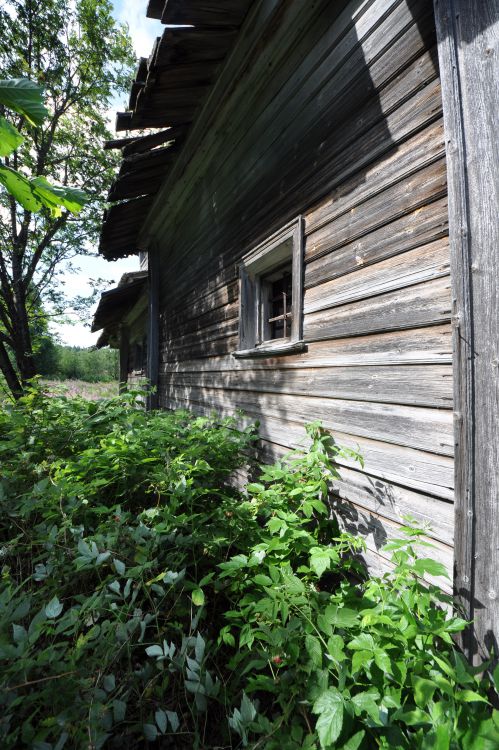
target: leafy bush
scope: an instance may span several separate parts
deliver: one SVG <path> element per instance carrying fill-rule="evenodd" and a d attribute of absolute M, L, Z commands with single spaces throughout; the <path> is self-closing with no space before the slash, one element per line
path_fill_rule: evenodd
<path fill-rule="evenodd" d="M 230 420 L 197 418 L 187 413 L 146 413 L 137 407 L 133 395 L 96 403 L 78 399 L 46 398 L 35 392 L 0 413 L 2 583 L 0 590 L 0 654 L 2 661 L 0 738 L 5 749 L 59 750 L 65 748 L 260 748 L 268 750 L 397 748 L 491 750 L 499 745 L 499 713 L 488 704 L 494 688 L 482 668 L 471 668 L 453 644 L 452 635 L 466 625 L 463 620 L 445 613 L 449 598 L 420 579 L 424 573 L 444 574 L 438 563 L 415 554 L 424 542 L 422 529 L 407 526 L 405 539 L 392 543 L 394 570 L 382 578 L 367 578 L 357 558 L 363 542 L 341 530 L 327 499 L 338 448 L 317 424 L 308 428 L 312 444 L 306 456 L 291 455 L 274 466 L 262 468 L 257 482 L 248 484 L 243 493 L 230 487 L 230 475 L 247 463 L 255 438 L 250 431 L 238 432 Z"/>

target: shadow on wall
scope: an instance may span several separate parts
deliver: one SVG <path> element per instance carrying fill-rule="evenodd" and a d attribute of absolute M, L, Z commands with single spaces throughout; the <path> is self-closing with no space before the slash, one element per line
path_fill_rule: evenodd
<path fill-rule="evenodd" d="M 325 0 L 314 4 L 315 22 L 306 29 L 300 44 L 308 43 L 307 51 L 263 110 L 256 109 L 253 118 L 235 138 L 230 123 L 219 123 L 227 145 L 221 159 L 205 164 L 182 209 L 181 219 L 173 225 L 170 246 L 179 248 L 162 283 L 162 314 L 163 374 L 159 389 L 163 407 L 171 402 L 201 411 L 213 408 L 225 414 L 240 408 L 251 418 L 259 420 L 266 440 L 291 447 L 303 437 L 303 423 L 320 417 L 335 426 L 337 412 L 334 398 L 308 399 L 316 413 L 296 408 L 296 400 L 285 396 L 290 374 L 283 369 L 263 370 L 246 370 L 244 386 L 222 385 L 230 381 L 227 372 L 211 376 L 209 370 L 199 374 L 191 364 L 188 378 L 170 377 L 168 365 L 175 365 L 181 374 L 183 361 L 208 363 L 211 356 L 230 354 L 238 346 L 233 343 L 237 326 L 237 265 L 241 256 L 299 213 L 303 214 L 325 196 L 342 197 L 367 182 L 372 163 L 381 156 L 398 152 L 386 119 L 408 99 L 393 100 L 386 93 L 402 72 L 394 48 L 406 49 L 406 41 L 411 38 L 415 50 L 430 49 L 435 69 L 437 62 L 431 2 L 408 0 L 398 3 L 371 2 L 355 26 L 352 22 L 331 47 L 327 42 L 333 38 L 338 15 L 348 6 L 355 12 L 360 3 L 333 3 Z M 386 542 L 387 532 L 381 520 L 342 499 L 341 506 L 350 531 L 371 535 L 377 550 Z M 228 284 L 229 294 L 218 314 L 201 312 L 201 300 L 209 290 Z M 372 480 L 370 490 L 377 506 L 396 507 L 385 484 Z M 373 392 L 358 394 L 358 401 L 369 401 Z M 361 435 L 369 431 L 368 414 Z M 307 68 L 307 76 L 300 78 L 301 68 Z M 419 51 L 404 66 L 416 61 Z M 378 18 L 368 19 L 369 14 L 378 13 Z"/>

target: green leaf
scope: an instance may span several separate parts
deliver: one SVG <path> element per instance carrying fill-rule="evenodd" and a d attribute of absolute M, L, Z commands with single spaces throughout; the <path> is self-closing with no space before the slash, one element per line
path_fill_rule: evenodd
<path fill-rule="evenodd" d="M 374 652 L 374 660 L 379 669 L 384 672 L 391 674 L 393 673 L 391 660 L 387 652 L 380 648 L 376 648 Z"/>
<path fill-rule="evenodd" d="M 59 216 L 62 212 L 61 207 L 65 208 L 73 214 L 77 215 L 88 200 L 86 193 L 80 189 L 53 185 L 42 175 L 31 180 L 31 184 L 33 187 L 34 193 L 43 205 L 48 208 L 53 216 Z"/>
<path fill-rule="evenodd" d="M 162 709 L 158 709 L 155 713 L 155 717 L 156 723 L 161 734 L 165 733 L 167 729 L 167 717 L 166 713 Z"/>
<path fill-rule="evenodd" d="M 495 668 L 493 672 L 493 679 L 495 688 L 498 693 L 499 693 L 499 663 Z"/>
<path fill-rule="evenodd" d="M 445 623 L 447 632 L 458 632 L 463 630 L 468 626 L 469 622 L 461 618 L 457 617 Z"/>
<path fill-rule="evenodd" d="M 143 732 L 145 737 L 147 741 L 153 742 L 156 740 L 158 733 L 156 726 L 152 724 L 143 724 Z"/>
<path fill-rule="evenodd" d="M 414 571 L 420 575 L 424 575 L 426 573 L 433 576 L 441 576 L 449 578 L 448 572 L 444 565 L 430 558 L 419 558 L 414 562 L 413 567 Z"/>
<path fill-rule="evenodd" d="M 415 709 L 399 713 L 396 714 L 396 718 L 402 721 L 408 725 L 413 726 L 423 724 L 428 724 L 432 723 L 430 716 L 425 712 L 418 708 Z"/>
<path fill-rule="evenodd" d="M 352 673 L 356 673 L 362 669 L 368 668 L 372 661 L 373 657 L 372 652 L 364 651 L 356 651 L 353 656 L 352 661 Z"/>
<path fill-rule="evenodd" d="M 300 578 L 296 576 L 288 569 L 283 569 L 281 572 L 283 582 L 289 594 L 300 594 L 305 591 L 305 587 L 303 583 Z"/>
<path fill-rule="evenodd" d="M 126 570 L 126 568 L 125 564 L 121 561 L 117 559 L 113 559 L 113 563 L 117 573 L 120 575 L 124 575 Z"/>
<path fill-rule="evenodd" d="M 192 601 L 195 606 L 200 606 L 204 605 L 205 601 L 205 596 L 203 590 L 198 588 L 198 589 L 193 590 L 192 594 L 191 595 Z"/>
<path fill-rule="evenodd" d="M 111 692 L 115 689 L 116 685 L 115 675 L 113 674 L 109 674 L 111 675 L 106 675 L 103 680 L 103 685 L 104 689 L 107 693 Z"/>
<path fill-rule="evenodd" d="M 195 655 L 197 663 L 201 665 L 205 652 L 206 644 L 203 638 L 199 632 L 196 637 L 195 648 Z"/>
<path fill-rule="evenodd" d="M 328 653 L 337 661 L 341 661 L 345 659 L 344 646 L 344 641 L 341 635 L 335 634 L 329 638 L 327 643 L 328 647 Z"/>
<path fill-rule="evenodd" d="M 322 666 L 322 648 L 321 643 L 317 637 L 312 635 L 305 635 L 305 647 L 307 652 L 314 667 L 319 668 Z"/>
<path fill-rule="evenodd" d="M 13 638 L 16 643 L 19 643 L 27 639 L 28 633 L 24 627 L 14 623 L 12 624 L 13 632 Z"/>
<path fill-rule="evenodd" d="M 326 609 L 325 614 L 331 624 L 337 627 L 347 628 L 354 627 L 358 621 L 358 614 L 355 610 L 345 607 L 340 607 L 336 605 L 329 605 Z"/>
<path fill-rule="evenodd" d="M 44 92 L 43 87 L 26 78 L 19 78 L 15 79 L 0 80 L 0 104 L 24 116 L 31 125 L 41 125 L 46 117 L 48 116 L 48 112 L 43 102 L 43 96 Z"/>
<path fill-rule="evenodd" d="M 272 581 L 268 576 L 261 574 L 257 574 L 257 575 L 253 577 L 253 581 L 257 584 L 261 586 L 270 586 L 272 585 Z"/>
<path fill-rule="evenodd" d="M 424 708 L 432 698 L 437 686 L 434 682 L 416 675 L 412 675 L 412 683 L 414 691 L 414 698 L 417 706 Z"/>
<path fill-rule="evenodd" d="M 315 702 L 313 708 L 313 712 L 319 715 L 316 725 L 316 730 L 319 737 L 321 748 L 325 748 L 334 743 L 340 735 L 343 724 L 343 717 L 344 707 L 342 694 L 336 688 L 329 688 L 327 691 L 323 692 Z"/>
<path fill-rule="evenodd" d="M 455 692 L 455 699 L 460 702 L 477 702 L 490 703 L 485 696 L 483 696 L 476 692 L 471 690 L 464 690 Z"/>
<path fill-rule="evenodd" d="M 0 157 L 8 156 L 14 152 L 24 140 L 23 136 L 19 132 L 15 127 L 4 118 L 0 116 Z"/>
<path fill-rule="evenodd" d="M 170 711 L 166 711 L 166 714 L 171 727 L 173 732 L 177 732 L 180 726 L 180 724 L 177 713 L 175 712 Z"/>
<path fill-rule="evenodd" d="M 441 724 L 433 731 L 425 735 L 422 746 L 422 750 L 449 750 L 450 746 L 450 729 L 446 724 Z"/>
<path fill-rule="evenodd" d="M 241 703 L 240 711 L 241 717 L 244 723 L 248 724 L 254 720 L 257 714 L 256 709 L 252 702 L 245 693 L 243 693 Z"/>
<path fill-rule="evenodd" d="M 361 650 L 374 652 L 375 646 L 373 636 L 369 634 L 365 633 L 361 633 L 347 644 L 347 647 L 352 650 Z"/>
<path fill-rule="evenodd" d="M 50 602 L 49 602 L 45 608 L 45 614 L 48 619 L 56 619 L 61 613 L 63 609 L 63 606 L 55 595 Z"/>
<path fill-rule="evenodd" d="M 14 198 L 26 211 L 37 212 L 42 208 L 42 203 L 35 194 L 29 180 L 22 174 L 8 167 L 2 165 L 0 168 L 0 182 Z"/>
<path fill-rule="evenodd" d="M 164 656 L 163 648 L 161 646 L 157 645 L 153 645 L 148 647 L 145 649 L 147 655 L 151 657 L 159 657 Z"/>
<path fill-rule="evenodd" d="M 312 548 L 311 553 L 309 564 L 311 569 L 315 572 L 319 579 L 325 571 L 329 569 L 331 561 L 330 556 L 327 551 L 320 548 Z"/>
<path fill-rule="evenodd" d="M 379 705 L 380 695 L 377 690 L 363 692 L 356 695 L 352 698 L 352 702 L 358 713 L 365 712 L 371 717 L 377 725 L 379 722 Z"/>
<path fill-rule="evenodd" d="M 358 750 L 362 742 L 366 731 L 362 730 L 354 735 L 344 744 L 340 750 Z"/>
<path fill-rule="evenodd" d="M 127 703 L 117 699 L 112 702 L 114 722 L 120 722 L 125 719 Z"/>

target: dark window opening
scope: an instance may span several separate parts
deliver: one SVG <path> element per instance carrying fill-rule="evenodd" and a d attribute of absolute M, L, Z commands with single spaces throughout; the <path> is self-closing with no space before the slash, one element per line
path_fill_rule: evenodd
<path fill-rule="evenodd" d="M 269 237 L 243 258 L 240 268 L 239 350 L 233 353 L 238 357 L 263 356 L 270 353 L 283 354 L 304 350 L 305 346 L 302 338 L 303 284 L 303 219 L 299 216 Z"/>
<path fill-rule="evenodd" d="M 262 287 L 266 296 L 264 303 L 266 309 L 264 314 L 265 328 L 263 332 L 264 340 L 288 339 L 291 333 L 292 309 L 292 278 L 291 265 L 286 266 L 262 278 Z"/>

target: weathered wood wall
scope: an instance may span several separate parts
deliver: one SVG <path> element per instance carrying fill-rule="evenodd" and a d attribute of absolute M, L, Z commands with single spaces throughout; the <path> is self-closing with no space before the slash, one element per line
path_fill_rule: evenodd
<path fill-rule="evenodd" d="M 147 344 L 147 298 L 146 291 L 126 317 L 122 326 L 120 352 L 126 352 L 126 359 L 123 363 L 126 373 L 126 383 L 128 387 L 136 387 L 144 383 L 147 377 L 147 356 L 149 348 Z"/>
<path fill-rule="evenodd" d="M 259 419 L 265 453 L 270 459 L 303 440 L 303 423 L 320 418 L 342 444 L 359 448 L 365 459 L 365 471 L 349 460 L 342 461 L 343 477 L 336 489 L 348 508 L 347 523 L 366 533 L 370 564 L 382 568 L 387 562 L 378 549 L 395 534 L 405 513 L 430 522 L 437 555 L 452 570 L 453 520 L 453 445 L 451 313 L 444 135 L 432 0 L 372 0 L 332 3 L 328 0 L 278 0 L 268 3 L 256 2 L 233 53 L 207 106 L 207 121 L 194 133 L 195 151 L 165 185 L 149 228 L 151 241 L 160 246 L 160 406 L 229 412 L 242 408 L 250 419 Z M 304 353 L 261 360 L 236 360 L 238 317 L 238 260 L 260 241 L 298 214 L 305 217 Z M 230 81 L 230 70 L 237 71 L 237 80 Z"/>
<path fill-rule="evenodd" d="M 455 335 L 456 488 L 456 527 L 455 588 L 467 618 L 473 622 L 461 641 L 469 657 L 477 661 L 491 654 L 497 659 L 499 644 L 499 317 L 498 269 L 499 226 L 497 208 L 499 201 L 499 152 L 497 139 L 499 104 L 499 0 L 471 3 L 466 0 L 434 0 L 444 105 L 448 169 L 452 291 Z"/>

